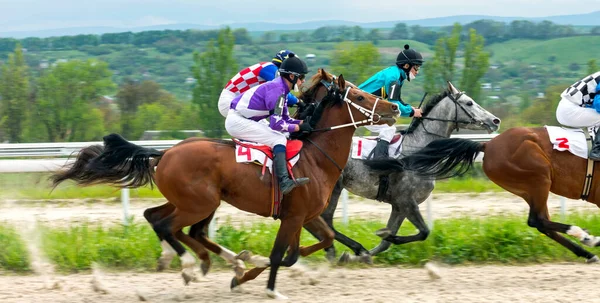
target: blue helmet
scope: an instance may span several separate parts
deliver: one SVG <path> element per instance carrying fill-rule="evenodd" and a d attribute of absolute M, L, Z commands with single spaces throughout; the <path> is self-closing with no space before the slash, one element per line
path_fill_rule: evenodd
<path fill-rule="evenodd" d="M 288 50 L 281 50 L 273 57 L 272 62 L 274 64 L 279 68 L 284 60 L 288 58 L 290 54 L 294 54 L 292 51 Z"/>

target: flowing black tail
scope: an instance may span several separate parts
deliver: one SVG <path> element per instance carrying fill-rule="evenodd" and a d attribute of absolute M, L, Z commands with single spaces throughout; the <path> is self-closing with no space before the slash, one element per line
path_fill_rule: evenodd
<path fill-rule="evenodd" d="M 466 139 L 453 138 L 441 139 L 433 141 L 420 150 L 413 154 L 404 158 L 396 159 L 375 160 L 365 161 L 365 164 L 372 169 L 383 173 L 387 173 L 405 171 L 412 171 L 421 177 L 440 179 L 449 178 L 462 175 L 472 168 L 474 161 L 479 153 L 483 151 L 484 144 Z"/>
<path fill-rule="evenodd" d="M 80 185 L 90 185 L 102 183 L 106 183 L 123 187 L 140 187 L 148 184 L 152 185 L 154 181 L 154 168 L 164 153 L 158 150 L 142 147 L 131 143 L 127 141 L 118 134 L 111 134 L 104 137 L 104 147 L 99 145 L 95 145 L 84 148 L 79 153 L 74 163 L 68 165 L 65 170 L 58 171 L 50 177 L 54 187 L 64 181 L 69 179 L 74 181 Z M 151 157 L 156 160 L 151 162 Z"/>

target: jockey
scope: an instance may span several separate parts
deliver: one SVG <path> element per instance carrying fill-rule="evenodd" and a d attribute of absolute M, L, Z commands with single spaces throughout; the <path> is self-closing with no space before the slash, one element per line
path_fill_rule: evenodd
<path fill-rule="evenodd" d="M 295 187 L 309 182 L 309 178 L 298 178 L 294 181 L 289 177 L 287 169 L 286 148 L 287 139 L 285 133 L 299 132 L 311 132 L 310 124 L 289 117 L 287 102 L 289 92 L 304 82 L 304 78 L 308 71 L 306 64 L 294 54 L 290 54 L 288 58 L 283 61 L 279 70 L 280 76 L 271 81 L 253 87 L 242 94 L 234 98 L 230 105 L 230 109 L 225 121 L 225 128 L 232 137 L 264 144 L 272 148 L 273 152 L 273 166 L 275 174 L 278 178 L 281 192 L 287 194 Z M 266 118 L 269 120 L 269 124 L 258 122 Z"/>
<path fill-rule="evenodd" d="M 289 55 L 294 53 L 288 50 L 280 50 L 273 58 L 271 62 L 261 62 L 248 67 L 242 70 L 229 80 L 225 87 L 221 92 L 218 103 L 219 112 L 226 118 L 232 99 L 243 93 L 249 89 L 255 86 L 272 80 L 278 76 L 278 70 L 283 60 L 285 60 Z M 298 100 L 291 92 L 288 96 L 288 105 L 292 106 L 298 102 Z"/>
<path fill-rule="evenodd" d="M 404 49 L 398 54 L 395 65 L 384 69 L 374 75 L 358 86 L 359 89 L 387 99 L 397 104 L 402 116 L 417 117 L 421 117 L 422 114 L 421 109 L 415 108 L 405 103 L 401 98 L 401 90 L 404 80 L 410 81 L 415 78 L 418 73 L 420 67 L 424 61 L 422 55 L 413 49 L 409 49 L 409 45 L 404 45 Z M 379 133 L 378 142 L 373 152 L 373 159 L 387 158 L 389 155 L 388 151 L 389 145 L 396 131 L 395 126 L 381 125 L 375 125 L 371 126 L 366 126 L 370 131 Z"/>
<path fill-rule="evenodd" d="M 589 158 L 595 161 L 600 161 L 600 136 L 597 136 L 598 129 L 600 128 L 600 70 L 578 81 L 563 91 L 561 95 L 561 99 L 557 107 L 556 114 L 557 121 L 565 126 L 574 127 L 587 127 L 591 137 L 593 138 L 592 148 L 590 152 Z"/>

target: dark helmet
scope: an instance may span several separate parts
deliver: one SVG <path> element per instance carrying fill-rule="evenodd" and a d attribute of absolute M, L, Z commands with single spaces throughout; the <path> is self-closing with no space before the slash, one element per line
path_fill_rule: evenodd
<path fill-rule="evenodd" d="M 309 73 L 306 63 L 292 53 L 288 55 L 288 58 L 283 61 L 278 71 L 282 74 L 292 74 L 298 76 Z"/>
<path fill-rule="evenodd" d="M 294 52 L 287 50 L 283 49 L 285 50 L 281 50 L 273 57 L 272 62 L 274 64 L 279 68 L 282 63 L 285 59 L 287 59 L 290 54 L 294 55 Z"/>
<path fill-rule="evenodd" d="M 418 52 L 413 49 L 410 49 L 408 44 L 404 45 L 404 50 L 399 53 L 396 60 L 396 65 L 401 66 L 405 64 L 414 65 L 422 65 L 424 62 L 422 55 Z"/>

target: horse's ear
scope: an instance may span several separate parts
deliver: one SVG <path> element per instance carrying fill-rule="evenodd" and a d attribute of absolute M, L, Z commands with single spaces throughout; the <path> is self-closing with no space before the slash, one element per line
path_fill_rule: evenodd
<path fill-rule="evenodd" d="M 449 80 L 448 83 L 448 91 L 449 91 L 454 95 L 460 93 L 460 91 L 454 87 L 454 86 Z"/>
<path fill-rule="evenodd" d="M 340 74 L 337 80 L 338 80 L 338 86 L 342 91 L 346 89 L 346 82 L 342 74 Z"/>
<path fill-rule="evenodd" d="M 320 73 L 321 77 L 321 79 L 328 79 L 328 75 L 326 71 L 324 69 L 320 68 L 318 69 L 318 73 Z"/>

